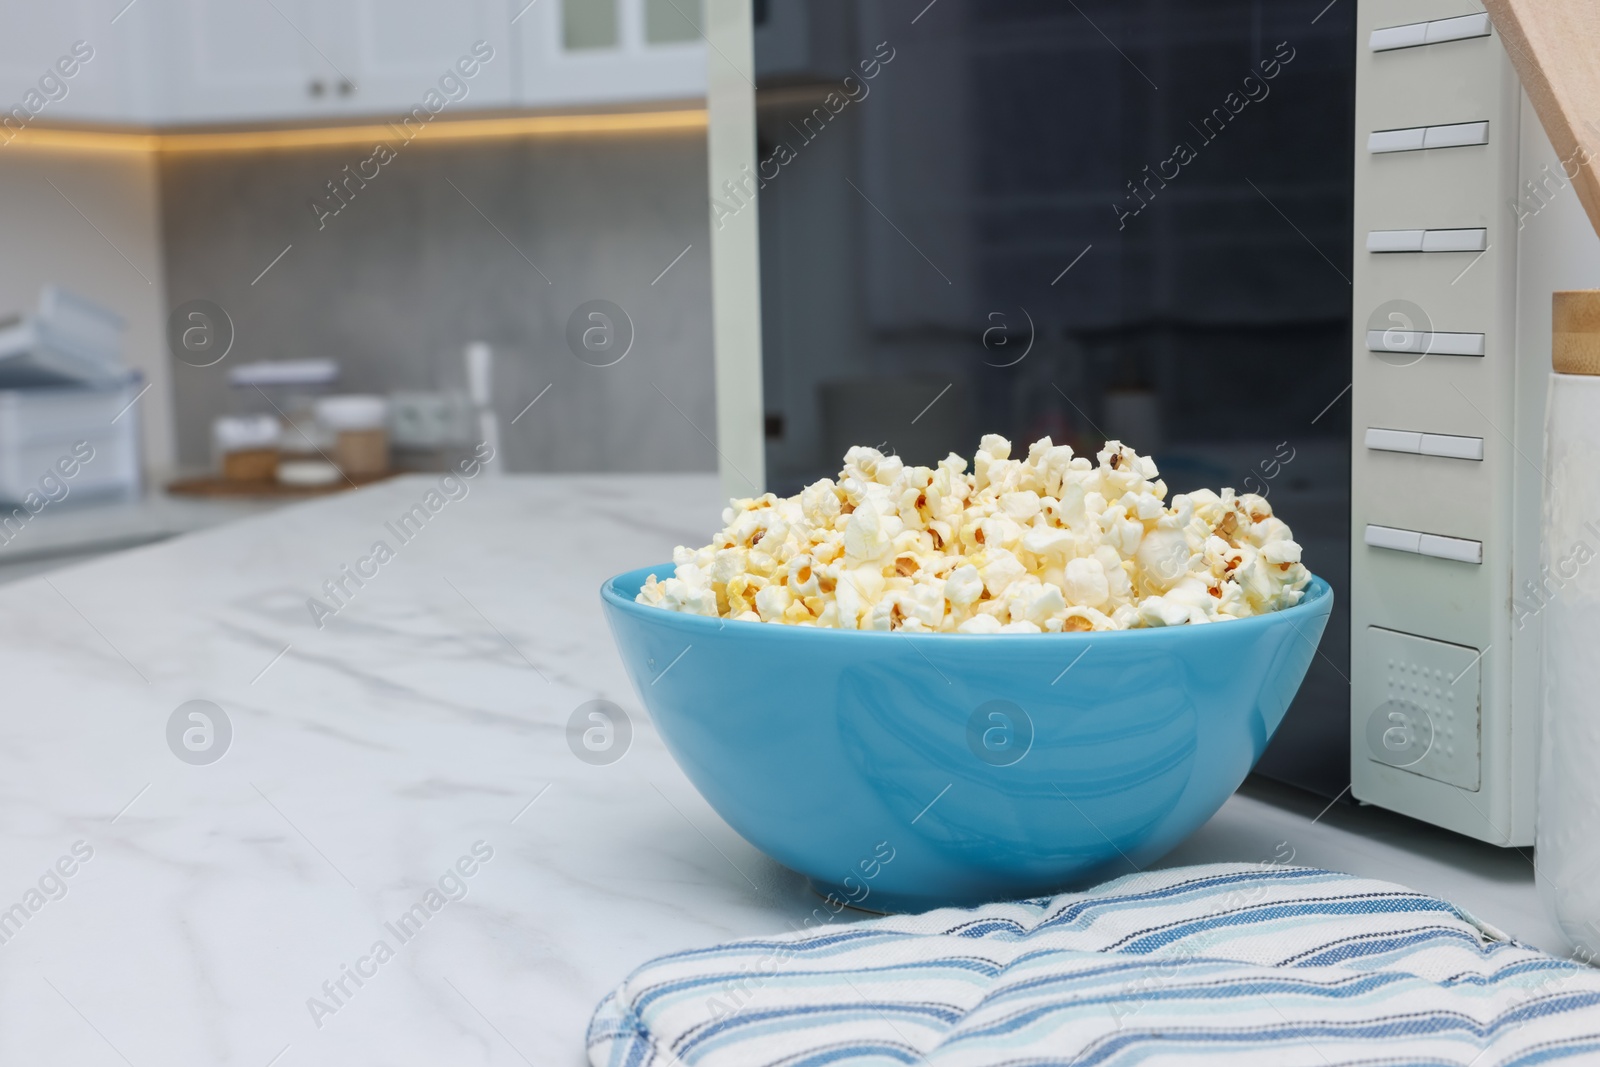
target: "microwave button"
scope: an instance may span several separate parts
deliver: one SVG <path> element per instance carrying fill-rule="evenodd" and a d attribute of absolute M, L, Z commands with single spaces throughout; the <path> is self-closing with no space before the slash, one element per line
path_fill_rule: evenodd
<path fill-rule="evenodd" d="M 1487 230 L 1483 228 L 1462 228 L 1460 229 L 1431 229 L 1424 232 L 1421 250 L 1425 252 L 1481 252 L 1487 250 Z"/>
<path fill-rule="evenodd" d="M 1485 353 L 1484 334 L 1469 333 L 1426 332 L 1411 330 L 1368 330 L 1366 341 L 1369 350 L 1375 352 L 1415 353 L 1482 357 Z"/>
<path fill-rule="evenodd" d="M 1369 38 L 1369 49 L 1374 52 L 1394 50 L 1487 36 L 1492 33 L 1488 14 L 1481 12 L 1462 16 L 1374 29 Z"/>
<path fill-rule="evenodd" d="M 1421 150 L 1424 146 L 1425 137 L 1428 131 L 1426 126 L 1402 129 L 1375 131 L 1369 135 L 1368 148 L 1369 152 L 1375 154 Z"/>
<path fill-rule="evenodd" d="M 1489 123 L 1485 121 L 1462 123 L 1426 127 L 1423 147 L 1428 149 L 1482 145 L 1489 144 Z"/>
<path fill-rule="evenodd" d="M 1419 532 L 1372 524 L 1368 524 L 1365 529 L 1364 541 L 1368 546 L 1416 554 L 1420 551 L 1421 539 L 1423 535 Z"/>
<path fill-rule="evenodd" d="M 1416 23 L 1372 30 L 1369 40 L 1370 51 L 1376 52 L 1420 46 L 1427 43 L 1428 22 Z"/>
<path fill-rule="evenodd" d="M 1484 440 L 1478 437 L 1436 434 L 1421 434 L 1420 451 L 1422 455 L 1482 462 L 1484 456 Z"/>
<path fill-rule="evenodd" d="M 1368 330 L 1366 342 L 1369 350 L 1375 352 L 1417 353 L 1426 354 L 1432 335 L 1422 331 L 1407 329 L 1390 328 L 1383 330 Z"/>
<path fill-rule="evenodd" d="M 1482 357 L 1485 353 L 1485 336 L 1480 333 L 1453 333 L 1435 332 L 1430 335 L 1429 343 L 1426 351 L 1433 354 Z"/>
<path fill-rule="evenodd" d="M 1421 534 L 1418 551 L 1423 555 L 1461 562 L 1482 565 L 1482 545 L 1481 541 L 1431 534 Z"/>
<path fill-rule="evenodd" d="M 1485 12 L 1471 14 L 1450 18 L 1434 20 L 1425 24 L 1425 43 L 1431 44 L 1489 36 L 1491 32 L 1489 15 Z"/>
<path fill-rule="evenodd" d="M 1367 251 L 1374 253 L 1386 253 L 1419 252 L 1424 250 L 1425 236 L 1426 230 L 1374 230 L 1369 232 L 1367 243 Z"/>
<path fill-rule="evenodd" d="M 1422 449 L 1422 440 L 1424 435 L 1418 432 L 1376 428 L 1367 428 L 1365 436 L 1365 444 L 1368 449 L 1408 453 L 1420 453 Z"/>

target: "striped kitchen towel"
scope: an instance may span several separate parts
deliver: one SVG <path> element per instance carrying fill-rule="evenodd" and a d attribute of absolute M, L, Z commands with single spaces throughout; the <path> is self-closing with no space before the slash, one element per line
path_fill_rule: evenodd
<path fill-rule="evenodd" d="M 913 1064 L 943 1067 L 1217 1064 L 1322 1067 L 1350 1064 L 1476 1067 L 1600 1062 L 1600 971 L 1523 946 L 1450 904 L 1394 884 L 1309 868 L 1247 864 L 1220 864 L 1140 873 L 1082 892 L 1048 898 L 812 927 L 796 933 L 674 953 L 645 964 L 602 1001 L 589 1027 L 588 1052 L 594 1067 L 817 1067 L 836 1064 Z"/>

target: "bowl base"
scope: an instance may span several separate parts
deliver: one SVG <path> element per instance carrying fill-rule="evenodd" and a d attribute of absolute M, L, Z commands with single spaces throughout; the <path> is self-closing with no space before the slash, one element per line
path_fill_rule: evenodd
<path fill-rule="evenodd" d="M 866 906 L 866 901 L 880 903 L 878 897 L 870 894 L 861 899 L 859 887 L 852 891 L 841 885 L 837 885 L 807 877 L 807 886 L 810 891 L 829 906 L 831 911 L 834 904 L 842 904 L 844 910 L 858 913 L 865 917 L 880 917 L 910 911 L 923 910 L 914 907 L 908 908 L 899 908 L 886 901 L 881 902 L 881 907 Z M 853 903 L 851 897 L 859 897 L 863 903 Z"/>

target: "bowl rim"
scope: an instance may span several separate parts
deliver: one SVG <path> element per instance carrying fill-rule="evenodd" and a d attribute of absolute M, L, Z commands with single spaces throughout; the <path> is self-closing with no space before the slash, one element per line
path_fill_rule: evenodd
<path fill-rule="evenodd" d="M 676 567 L 670 563 L 627 570 L 604 580 L 600 589 L 602 602 L 613 609 L 641 619 L 670 625 L 691 633 L 716 633 L 735 626 L 735 633 L 773 632 L 791 634 L 790 640 L 872 640 L 898 637 L 914 641 L 960 639 L 967 641 L 983 638 L 1013 642 L 1083 642 L 1109 640 L 1156 640 L 1158 635 L 1186 632 L 1215 632 L 1214 627 L 1223 626 L 1226 633 L 1245 634 L 1244 627 L 1264 628 L 1285 620 L 1298 631 L 1294 619 L 1331 611 L 1335 597 L 1328 582 L 1313 573 L 1301 601 L 1294 606 L 1259 615 L 1207 624 L 1097 631 L 986 634 L 860 630 L 801 626 L 712 617 L 672 611 L 638 602 L 616 588 L 632 586 L 636 592 L 650 574 L 671 574 Z"/>

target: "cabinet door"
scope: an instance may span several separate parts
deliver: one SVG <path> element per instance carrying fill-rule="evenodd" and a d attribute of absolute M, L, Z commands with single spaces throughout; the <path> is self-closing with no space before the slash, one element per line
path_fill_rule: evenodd
<path fill-rule="evenodd" d="M 56 125 L 81 121 L 138 121 L 144 118 L 144 94 L 129 89 L 129 74 L 139 66 L 136 54 L 146 42 L 132 16 L 112 22 L 121 5 L 109 6 L 110 0 L 0 0 L 0 109 L 6 112 L 5 127 L 12 130 L 31 125 Z"/>
<path fill-rule="evenodd" d="M 332 58 L 354 81 L 354 90 L 338 93 L 328 102 L 335 112 L 399 116 L 420 105 L 431 90 L 445 101 L 445 112 L 504 107 L 511 103 L 512 67 L 506 0 L 434 0 L 397 9 L 392 0 L 325 0 L 318 5 L 318 22 L 330 44 Z"/>
<path fill-rule="evenodd" d="M 157 99 L 158 122 L 219 122 L 303 117 L 327 110 L 321 106 L 337 91 L 340 74 L 329 57 L 327 43 L 317 40 L 318 26 L 309 0 L 170 0 L 160 7 L 162 26 L 155 45 L 165 62 L 156 65 L 163 80 Z"/>
<path fill-rule="evenodd" d="M 702 98 L 706 88 L 706 48 L 699 30 L 702 0 L 540 0 L 523 7 L 527 0 L 512 0 L 514 22 L 521 46 L 521 70 L 518 82 L 518 102 L 527 106 L 569 106 Z"/>

